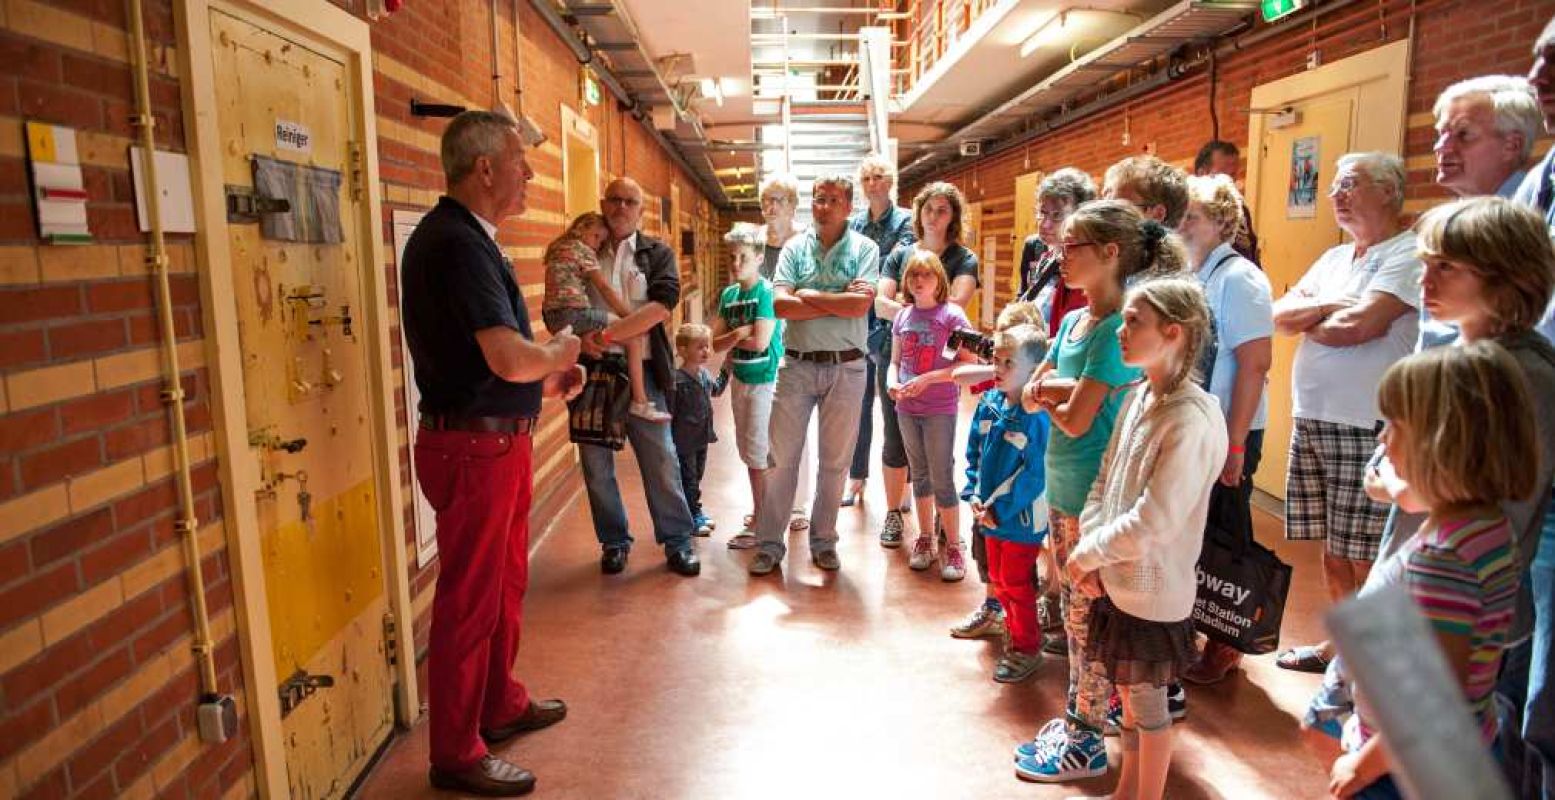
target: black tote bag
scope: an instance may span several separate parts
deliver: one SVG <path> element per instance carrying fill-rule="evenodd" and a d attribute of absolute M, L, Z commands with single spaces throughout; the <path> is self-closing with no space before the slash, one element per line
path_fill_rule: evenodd
<path fill-rule="evenodd" d="M 624 448 L 626 440 L 626 429 L 630 400 L 630 386 L 624 358 L 616 354 L 607 354 L 599 359 L 579 359 L 586 368 L 588 376 L 580 393 L 569 402 L 569 437 L 573 443 L 603 446 L 618 451 Z"/>
<path fill-rule="evenodd" d="M 1291 567 L 1253 538 L 1251 514 L 1241 501 L 1239 488 L 1225 486 L 1217 482 L 1212 490 L 1203 546 L 1197 569 L 1198 588 L 1192 617 L 1198 630 L 1210 638 L 1246 654 L 1257 655 L 1274 651 L 1278 646 L 1280 629 L 1291 579 Z"/>

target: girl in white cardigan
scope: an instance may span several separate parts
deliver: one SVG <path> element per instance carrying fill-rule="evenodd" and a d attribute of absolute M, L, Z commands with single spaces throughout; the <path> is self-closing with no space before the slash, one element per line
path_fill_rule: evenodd
<path fill-rule="evenodd" d="M 1142 369 L 1146 380 L 1131 388 L 1082 514 L 1080 539 L 1065 565 L 1075 589 L 1095 598 L 1084 656 L 1110 676 L 1123 698 L 1123 764 L 1115 796 L 1121 800 L 1162 798 L 1173 743 L 1166 691 L 1196 660 L 1191 614 L 1196 592 L 1196 573 L 1211 486 L 1221 470 L 1227 445 L 1225 422 L 1217 401 L 1190 377 L 1209 332 L 1209 312 L 1202 290 L 1192 278 L 1172 277 L 1147 280 L 1127 293 L 1119 336 L 1125 364 Z"/>

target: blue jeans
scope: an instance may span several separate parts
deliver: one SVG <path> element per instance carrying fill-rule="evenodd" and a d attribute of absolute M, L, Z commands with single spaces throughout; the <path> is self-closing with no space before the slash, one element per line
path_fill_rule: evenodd
<path fill-rule="evenodd" d="M 812 553 L 835 549 L 837 537 L 835 526 L 846 475 L 858 435 L 860 406 L 866 369 L 862 360 L 834 365 L 787 359 L 779 370 L 770 418 L 769 437 L 773 467 L 767 471 L 757 529 L 761 548 L 781 558 L 786 551 L 785 541 L 797 486 L 806 436 L 812 412 L 819 412 L 817 466 L 809 533 Z"/>
<path fill-rule="evenodd" d="M 627 425 L 627 436 L 637 460 L 656 540 L 667 554 L 678 551 L 690 551 L 693 522 L 680 482 L 680 467 L 669 424 L 654 423 L 629 414 Z M 603 446 L 578 445 L 590 509 L 598 540 L 603 548 L 630 548 L 633 539 L 628 532 L 628 521 L 616 478 L 615 451 Z M 663 409 L 663 393 L 649 377 L 646 388 L 649 401 Z"/>
<path fill-rule="evenodd" d="M 858 437 L 855 446 L 848 476 L 854 480 L 864 481 L 869 477 L 873 431 L 873 409 L 876 392 L 875 387 L 877 366 L 870 360 L 866 359 L 866 376 L 862 398 Z"/>
<path fill-rule="evenodd" d="M 1525 797 L 1555 798 L 1555 685 L 1551 684 L 1555 668 L 1555 550 L 1555 506 L 1546 512 L 1539 550 L 1530 571 L 1535 623 L 1531 644 L 1527 693 L 1523 716 Z M 1527 792 L 1534 787 L 1529 786 L 1542 770 L 1542 784 L 1537 794 Z"/>

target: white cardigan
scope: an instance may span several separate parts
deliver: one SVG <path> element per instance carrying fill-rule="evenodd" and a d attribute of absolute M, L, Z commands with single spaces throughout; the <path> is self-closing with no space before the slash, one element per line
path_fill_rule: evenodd
<path fill-rule="evenodd" d="M 1087 571 L 1100 570 L 1101 581 L 1115 606 L 1133 617 L 1160 622 L 1178 622 L 1190 617 L 1196 594 L 1196 566 L 1202 545 L 1210 491 L 1223 468 L 1227 453 L 1227 429 L 1217 399 L 1187 380 L 1171 394 L 1156 398 L 1143 383 L 1130 392 L 1080 519 L 1080 540 L 1068 559 Z"/>

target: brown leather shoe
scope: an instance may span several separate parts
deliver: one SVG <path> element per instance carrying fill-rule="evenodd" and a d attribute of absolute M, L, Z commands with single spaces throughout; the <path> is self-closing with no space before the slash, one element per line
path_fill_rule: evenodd
<path fill-rule="evenodd" d="M 526 795 L 535 788 L 536 777 L 528 770 L 488 754 L 476 765 L 466 770 L 455 772 L 442 770 L 434 766 L 430 769 L 429 776 L 431 784 L 435 788 L 482 796 L 509 797 Z"/>
<path fill-rule="evenodd" d="M 564 719 L 567 712 L 566 704 L 561 699 L 538 700 L 532 699 L 523 713 L 510 722 L 495 728 L 482 729 L 479 734 L 489 744 L 496 744 L 512 738 L 520 734 L 535 731 L 552 725 Z"/>

